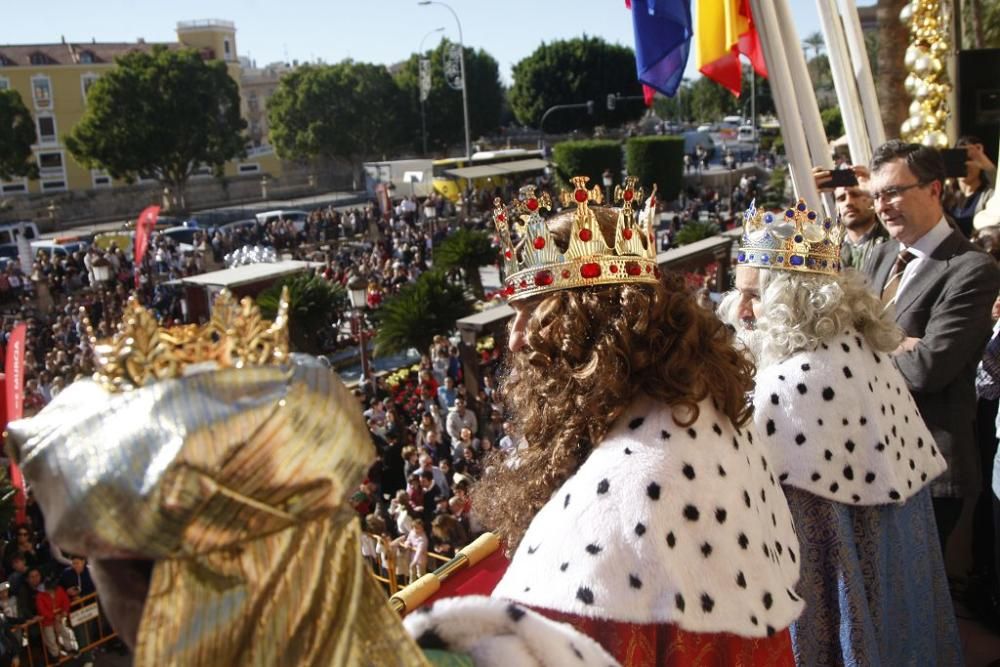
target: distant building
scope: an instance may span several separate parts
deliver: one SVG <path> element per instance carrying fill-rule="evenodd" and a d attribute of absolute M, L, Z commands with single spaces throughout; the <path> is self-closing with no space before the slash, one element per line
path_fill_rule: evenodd
<path fill-rule="evenodd" d="M 126 185 L 100 170 L 87 170 L 74 161 L 62 141 L 84 114 L 88 89 L 99 77 L 116 66 L 114 58 L 136 51 L 149 51 L 157 44 L 171 49 L 196 48 L 206 60 L 223 59 L 231 76 L 240 86 L 243 113 L 248 121 L 248 157 L 225 165 L 225 175 L 266 172 L 279 177 L 283 169 L 268 143 L 264 105 L 277 83 L 277 73 L 270 88 L 262 83 L 258 70 L 245 70 L 237 54 L 235 25 L 231 21 L 212 20 L 178 22 L 176 29 L 178 41 L 158 44 L 139 39 L 135 42 L 107 43 L 71 43 L 64 40 L 54 44 L 0 45 L 0 89 L 15 89 L 35 117 L 37 141 L 33 148 L 40 172 L 37 180 L 21 179 L 0 182 L 0 196 L 28 193 L 53 193 L 65 191 L 120 187 Z M 193 178 L 211 178 L 212 171 L 206 167 Z M 244 89 L 244 76 L 249 84 Z"/>

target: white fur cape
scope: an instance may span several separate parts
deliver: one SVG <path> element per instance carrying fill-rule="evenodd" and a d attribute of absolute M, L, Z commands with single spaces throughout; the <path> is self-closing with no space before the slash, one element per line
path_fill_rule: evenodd
<path fill-rule="evenodd" d="M 568 479 L 534 518 L 493 596 L 577 615 L 634 623 L 670 623 L 690 632 L 727 632 L 755 638 L 782 630 L 797 618 L 804 605 L 793 589 L 799 577 L 798 545 L 787 504 L 762 444 L 749 430 L 739 430 L 707 400 L 699 404 L 699 418 L 689 426 L 678 426 L 669 407 L 642 396 L 622 415 L 572 478 Z"/>
<path fill-rule="evenodd" d="M 759 372 L 754 397 L 755 421 L 760 439 L 769 448 L 781 482 L 830 500 L 857 505 L 902 503 L 922 489 L 947 468 L 900 373 L 887 354 L 874 352 L 859 332 L 847 331 L 815 350 L 800 352 Z"/>
<path fill-rule="evenodd" d="M 557 622 L 512 603 L 483 596 L 464 596 L 442 599 L 431 606 L 419 608 L 404 618 L 404 626 L 421 648 L 446 650 L 470 655 L 476 667 L 562 667 L 570 665 L 585 667 L 605 667 L 617 665 L 617 661 L 596 642 L 567 624 Z"/>

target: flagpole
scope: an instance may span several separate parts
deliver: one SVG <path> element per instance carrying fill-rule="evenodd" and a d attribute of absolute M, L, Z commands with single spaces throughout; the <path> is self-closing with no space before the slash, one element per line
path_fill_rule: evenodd
<path fill-rule="evenodd" d="M 839 0 L 840 14 L 843 20 L 845 35 L 856 81 L 870 144 L 872 150 L 885 143 L 886 137 L 865 41 L 855 0 Z"/>
<path fill-rule="evenodd" d="M 811 172 L 811 165 L 805 133 L 798 115 L 795 98 L 797 91 L 792 79 L 786 55 L 782 47 L 780 27 L 771 0 L 750 0 L 755 26 L 759 34 L 764 55 L 773 98 L 777 110 L 794 190 L 797 197 L 804 199 L 813 207 L 820 199 Z"/>
<path fill-rule="evenodd" d="M 817 0 L 823 34 L 826 42 L 828 55 L 839 107 L 847 135 L 852 164 L 868 164 L 872 153 L 872 149 L 862 113 L 862 106 L 856 82 L 850 70 L 850 56 L 847 49 L 843 26 L 836 11 L 835 0 Z"/>
<path fill-rule="evenodd" d="M 830 146 L 824 130 L 814 89 L 811 84 L 800 85 L 795 96 L 812 159 L 812 166 L 833 167 Z M 774 0 L 774 7 L 778 20 L 778 27 L 787 53 L 790 71 L 794 81 L 806 83 L 811 81 L 800 40 L 787 0 Z"/>

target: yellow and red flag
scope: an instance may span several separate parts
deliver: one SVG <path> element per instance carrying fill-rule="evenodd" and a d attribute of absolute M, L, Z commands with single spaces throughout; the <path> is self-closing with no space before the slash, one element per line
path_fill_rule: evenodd
<path fill-rule="evenodd" d="M 760 76 L 767 77 L 767 72 L 759 37 L 754 24 L 749 0 L 696 0 L 697 11 L 695 24 L 697 65 L 700 72 L 730 90 L 736 96 L 740 96 L 742 73 L 739 55 L 746 55 L 755 70 Z"/>

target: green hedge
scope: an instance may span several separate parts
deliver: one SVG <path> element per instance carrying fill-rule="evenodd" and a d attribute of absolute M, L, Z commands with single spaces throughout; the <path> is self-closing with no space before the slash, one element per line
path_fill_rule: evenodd
<path fill-rule="evenodd" d="M 671 201 L 677 198 L 682 186 L 683 172 L 684 138 L 668 136 L 644 136 L 627 139 L 626 147 L 627 173 L 637 177 L 648 194 L 651 190 L 651 186 L 655 183 L 658 189 L 657 198 L 662 201 Z"/>
<path fill-rule="evenodd" d="M 619 182 L 622 168 L 621 153 L 621 144 L 613 140 L 584 140 L 560 142 L 553 147 L 553 158 L 557 167 L 556 172 L 562 187 L 570 188 L 569 178 L 582 175 L 590 178 L 590 188 L 594 185 L 603 185 L 602 176 L 605 169 L 610 169 L 615 178 L 615 183 Z"/>

